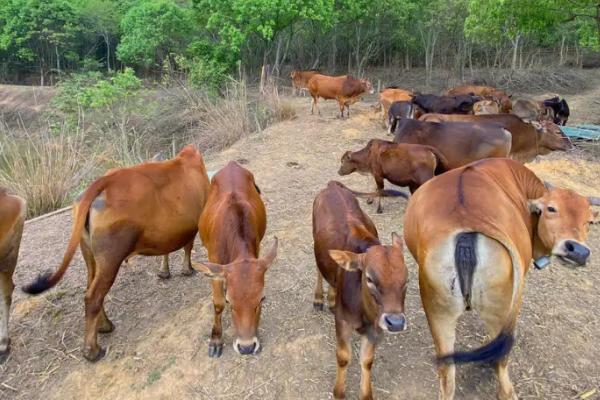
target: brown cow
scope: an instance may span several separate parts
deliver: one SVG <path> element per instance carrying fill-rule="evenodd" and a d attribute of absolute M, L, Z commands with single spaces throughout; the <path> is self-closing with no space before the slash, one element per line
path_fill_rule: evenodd
<path fill-rule="evenodd" d="M 398 122 L 395 133 L 394 142 L 426 145 L 434 147 L 440 151 L 447 161 L 445 166 L 449 169 L 456 168 L 477 160 L 494 157 L 507 157 L 511 148 L 511 134 L 500 125 L 485 123 L 426 122 L 418 120 L 403 119 Z"/>
<path fill-rule="evenodd" d="M 276 238 L 270 251 L 263 257 L 259 258 L 259 248 L 266 229 L 266 212 L 252 173 L 232 160 L 213 177 L 206 206 L 200 217 L 199 226 L 200 236 L 208 252 L 209 263 L 194 263 L 192 267 L 212 278 L 213 300 L 215 313 L 209 349 L 209 357 L 221 357 L 223 348 L 221 317 L 226 299 L 231 305 L 236 337 L 233 347 L 236 352 L 245 355 L 258 353 L 261 347 L 257 335 L 262 305 L 265 273 L 276 257 L 278 242 Z"/>
<path fill-rule="evenodd" d="M 494 362 L 500 386 L 498 394 L 499 399 L 517 399 L 507 371 L 508 356 L 514 341 L 514 332 L 521 304 L 525 279 L 531 260 L 550 254 L 570 263 L 584 265 L 591 252 L 585 244 L 589 224 L 593 219 L 590 200 L 566 189 L 547 190 L 535 174 L 518 162 L 507 159 L 488 159 L 445 173 L 425 183 L 410 199 L 405 215 L 404 230 L 406 244 L 419 266 L 419 283 L 422 302 L 433 338 L 437 356 L 440 387 L 440 399 L 453 399 L 455 390 L 455 363 L 470 362 Z M 454 353 L 456 323 L 463 311 L 475 309 L 483 320 L 490 336 L 495 339 L 475 351 Z"/>
<path fill-rule="evenodd" d="M 451 121 L 455 121 L 477 123 L 489 123 L 498 124 L 511 133 L 512 137 L 512 142 L 510 156 L 514 159 L 524 162 L 530 162 L 538 155 L 544 155 L 554 151 L 565 151 L 573 149 L 573 145 L 569 138 L 563 133 L 557 125 L 549 121 L 535 122 L 529 123 L 525 122 L 515 115 L 509 114 L 480 115 L 474 116 L 431 114 L 425 114 L 419 120 L 434 122 Z"/>
<path fill-rule="evenodd" d="M 363 149 L 354 152 L 348 151 L 344 153 L 341 159 L 341 165 L 338 173 L 342 176 L 355 172 L 371 174 L 375 180 L 378 194 L 378 202 L 377 213 L 382 213 L 381 194 L 384 188 L 384 178 L 396 186 L 407 186 L 412 193 L 421 185 L 435 175 L 446 171 L 446 161 L 443 155 L 434 147 L 415 144 L 399 144 L 385 140 L 371 139 Z"/>
<path fill-rule="evenodd" d="M 511 96 L 504 91 L 488 86 L 464 85 L 445 91 L 444 95 L 452 96 L 473 94 L 480 97 L 497 102 L 502 113 L 510 113 L 512 108 Z"/>
<path fill-rule="evenodd" d="M 290 73 L 290 77 L 292 80 L 292 86 L 296 95 L 305 90 L 308 90 L 308 82 L 312 76 L 321 73 L 317 70 L 311 70 L 305 71 L 295 70 Z"/>
<path fill-rule="evenodd" d="M 311 114 L 313 114 L 315 106 L 320 116 L 320 111 L 317 103 L 319 97 L 326 99 L 335 99 L 339 105 L 341 118 L 345 107 L 347 108 L 347 115 L 349 118 L 349 106 L 360 100 L 360 96 L 365 92 L 373 93 L 373 89 L 371 83 L 366 79 L 358 79 L 351 76 L 338 76 L 336 77 L 317 74 L 308 81 L 308 87 L 312 97 Z"/>
<path fill-rule="evenodd" d="M 104 307 L 104 299 L 113 284 L 122 262 L 131 255 L 164 255 L 186 246 L 191 248 L 198 229 L 198 221 L 206 200 L 209 183 L 202 155 L 194 146 L 188 145 L 173 159 L 162 162 L 151 162 L 132 167 L 118 169 L 95 180 L 75 203 L 73 209 L 74 222 L 71 238 L 59 269 L 55 272 L 42 275 L 33 283 L 23 289 L 27 293 L 38 294 L 56 285 L 66 271 L 79 243 L 88 270 L 87 289 L 85 296 L 85 334 L 83 352 L 84 357 L 90 361 L 96 361 L 106 353 L 97 343 L 97 333 L 109 333 L 115 328 L 107 316 Z"/>
<path fill-rule="evenodd" d="M 14 285 L 12 278 L 17 261 L 23 228 L 26 210 L 26 205 L 25 200 L 20 197 L 9 194 L 6 189 L 0 187 L 0 359 L 8 353 L 10 349 L 10 340 L 8 332 L 9 315 Z"/>
<path fill-rule="evenodd" d="M 385 119 L 388 117 L 389 110 L 391 106 L 394 102 L 402 101 L 406 101 L 410 102 L 413 97 L 413 92 L 407 90 L 401 89 L 394 87 L 388 87 L 380 91 L 379 96 L 379 102 L 381 106 L 382 114 L 382 118 L 388 129 L 389 127 L 389 121 Z"/>
<path fill-rule="evenodd" d="M 474 115 L 491 114 L 497 114 L 501 111 L 497 102 L 493 100 L 482 100 L 475 103 L 473 107 L 473 111 Z"/>
<path fill-rule="evenodd" d="M 345 398 L 345 380 L 347 367 L 351 358 L 351 336 L 354 329 L 362 334 L 360 399 L 372 399 L 371 375 L 375 346 L 383 332 L 397 333 L 406 330 L 407 326 L 404 310 L 404 303 L 408 280 L 408 273 L 403 256 L 402 239 L 393 232 L 391 246 L 381 245 L 374 224 L 362 210 L 353 195 L 333 180 L 316 196 L 313 206 L 313 234 L 316 263 L 318 268 L 314 302 L 315 310 L 323 309 L 323 296 L 322 280 L 324 276 L 329 285 L 328 299 L 330 307 L 334 307 L 337 345 L 336 349 L 337 373 L 333 394 L 336 399 Z"/>

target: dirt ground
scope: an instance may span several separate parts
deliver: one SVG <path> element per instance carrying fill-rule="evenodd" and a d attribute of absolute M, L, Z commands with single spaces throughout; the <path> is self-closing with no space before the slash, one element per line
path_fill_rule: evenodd
<path fill-rule="evenodd" d="M 11 320 L 12 353 L 0 367 L 0 399 L 330 399 L 335 375 L 335 342 L 333 316 L 329 312 L 315 313 L 311 307 L 315 273 L 311 231 L 311 208 L 314 195 L 333 178 L 361 191 L 374 185 L 368 177 L 357 175 L 340 178 L 336 173 L 342 151 L 359 148 L 373 137 L 386 138 L 372 107 L 373 97 L 353 106 L 350 119 L 337 119 L 334 102 L 322 103 L 322 117 L 310 116 L 308 98 L 291 98 L 299 116 L 247 138 L 207 160 L 208 170 L 216 170 L 230 160 L 237 160 L 254 172 L 268 210 L 268 229 L 263 245 L 269 247 L 275 234 L 280 240 L 278 259 L 267 274 L 260 334 L 263 350 L 258 356 L 239 357 L 233 350 L 230 311 L 224 312 L 225 348 L 221 359 L 208 359 L 207 348 L 213 316 L 209 280 L 200 275 L 185 277 L 180 274 L 181 252 L 171 255 L 172 278 L 164 282 L 155 276 L 161 259 L 137 257 L 128 268 L 124 266 L 107 298 L 107 313 L 116 325 L 114 333 L 100 336 L 100 345 L 108 349 L 107 357 L 94 365 L 84 361 L 80 353 L 83 329 L 83 300 L 86 272 L 82 259 L 78 254 L 62 281 L 54 289 L 38 297 L 28 297 L 16 289 Z M 546 270 L 529 272 L 516 343 L 510 362 L 512 380 L 521 399 L 570 399 L 600 387 L 600 305 L 598 294 L 600 283 L 600 224 L 591 227 L 589 243 L 595 253 L 587 267 L 572 269 L 556 263 Z M 420 301 L 414 260 L 405 252 L 411 276 L 407 298 L 408 330 L 400 335 L 385 336 L 377 350 L 373 372 L 374 394 L 378 399 L 431 399 L 437 397 L 437 379 L 433 367 L 433 345 Z M 71 215 L 62 214 L 26 225 L 15 281 L 19 287 L 32 280 L 39 272 L 58 266 L 71 231 Z M 529 165 L 544 178 L 587 194 L 600 195 L 600 162 L 577 150 L 569 154 L 553 154 Z M 470 364 L 457 369 L 457 399 L 495 399 L 496 383 L 492 368 Z M 384 243 L 389 243 L 392 231 L 401 232 L 405 200 L 386 199 L 384 214 L 376 215 L 372 206 L 361 203 L 374 219 Z M 590 121 L 599 108 L 591 103 L 600 98 L 600 78 L 590 90 L 572 95 L 573 122 Z M 488 340 L 478 319 L 470 313 L 461 320 L 457 349 L 473 348 Z M 357 360 L 359 340 L 355 340 L 354 357 L 348 372 L 347 398 L 357 398 L 360 369 Z M 206 259 L 204 248 L 197 242 L 193 259 Z M 587 399 L 600 399 L 597 393 Z"/>

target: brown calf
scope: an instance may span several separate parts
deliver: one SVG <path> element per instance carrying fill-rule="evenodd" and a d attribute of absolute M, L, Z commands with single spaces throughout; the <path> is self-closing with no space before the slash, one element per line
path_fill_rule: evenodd
<path fill-rule="evenodd" d="M 25 200 L 20 197 L 14 195 L 10 195 L 4 188 L 0 188 L 0 359 L 9 352 L 10 340 L 8 333 L 9 314 L 12 301 L 12 296 L 14 285 L 12 278 L 17 261 L 18 255 L 24 223 L 26 208 Z"/>
<path fill-rule="evenodd" d="M 257 335 L 262 305 L 265 273 L 276 257 L 277 249 L 277 238 L 266 256 L 259 258 L 259 248 L 266 229 L 266 212 L 252 173 L 235 162 L 230 162 L 213 177 L 206 206 L 200 218 L 199 225 L 200 236 L 208 252 L 209 262 L 192 264 L 194 268 L 212 278 L 213 300 L 215 314 L 209 349 L 209 357 L 221 357 L 223 348 L 221 317 L 226 299 L 231 305 L 236 337 L 233 347 L 236 352 L 245 355 L 258 353 L 261 347 Z"/>
<path fill-rule="evenodd" d="M 311 70 L 305 71 L 295 70 L 290 73 L 290 77 L 292 80 L 292 86 L 296 95 L 298 95 L 300 92 L 308 89 L 308 82 L 312 76 L 321 73 L 317 70 Z"/>
<path fill-rule="evenodd" d="M 347 367 L 351 358 L 351 334 L 354 329 L 362 335 L 360 399 L 372 399 L 371 375 L 375 346 L 384 331 L 395 333 L 406 330 L 407 325 L 404 313 L 404 302 L 407 288 L 408 272 L 404 262 L 402 239 L 394 233 L 391 246 L 381 246 L 375 227 L 370 219 L 361 209 L 357 201 L 351 193 L 336 182 L 332 181 L 317 196 L 313 205 L 313 231 L 315 258 L 318 269 L 314 303 L 315 309 L 322 309 L 322 277 L 329 283 L 329 306 L 334 307 L 337 344 L 337 375 L 333 394 L 336 399 L 345 398 L 345 379 Z"/>
<path fill-rule="evenodd" d="M 311 114 L 313 114 L 315 106 L 320 116 L 320 111 L 317 103 L 319 97 L 326 99 L 334 99 L 338 102 L 340 110 L 340 114 L 343 119 L 343 110 L 346 106 L 348 118 L 349 116 L 349 106 L 360 100 L 360 96 L 365 92 L 373 93 L 373 89 L 371 83 L 366 79 L 358 79 L 351 76 L 335 76 L 337 77 L 316 74 L 308 81 L 308 87 L 312 97 Z"/>
<path fill-rule="evenodd" d="M 97 333 L 109 333 L 115 328 L 107 316 L 104 307 L 104 299 L 111 287 L 123 261 L 132 255 L 164 255 L 184 247 L 191 249 L 198 229 L 198 219 L 206 201 L 209 183 L 202 155 L 194 146 L 188 145 L 173 159 L 162 162 L 151 162 L 128 168 L 117 169 L 93 182 L 74 205 L 73 211 L 74 219 L 72 234 L 60 268 L 52 274 L 41 275 L 35 282 L 23 289 L 27 293 L 38 294 L 56 285 L 66 271 L 79 244 L 88 270 L 85 304 L 85 334 L 83 350 L 84 357 L 90 361 L 96 361 L 106 353 L 97 343 Z"/>
<path fill-rule="evenodd" d="M 412 194 L 421 185 L 435 175 L 447 170 L 446 161 L 443 155 L 434 147 L 415 144 L 399 144 L 385 140 L 371 139 L 363 149 L 353 152 L 349 151 L 345 152 L 341 159 L 341 165 L 338 173 L 343 176 L 355 172 L 371 174 L 375 180 L 378 194 L 378 202 L 377 213 L 382 213 L 381 194 L 384 188 L 384 178 L 396 186 L 408 186 Z"/>
<path fill-rule="evenodd" d="M 508 356 L 514 342 L 514 332 L 522 300 L 525 279 L 531 260 L 550 254 L 570 263 L 583 265 L 591 253 L 585 244 L 589 224 L 595 216 L 590 207 L 594 201 L 565 189 L 547 189 L 534 173 L 518 162 L 507 159 L 487 159 L 453 170 L 434 178 L 423 185 L 410 200 L 405 214 L 404 233 L 407 246 L 419 265 L 419 283 L 422 302 L 433 338 L 438 361 L 440 399 L 453 399 L 455 390 L 455 363 L 474 362 L 494 362 L 499 385 L 498 399 L 509 400 L 517 398 L 508 374 L 507 364 Z M 492 341 L 479 349 L 469 352 L 454 353 L 455 332 L 457 321 L 464 311 L 475 309 L 483 320 Z"/>

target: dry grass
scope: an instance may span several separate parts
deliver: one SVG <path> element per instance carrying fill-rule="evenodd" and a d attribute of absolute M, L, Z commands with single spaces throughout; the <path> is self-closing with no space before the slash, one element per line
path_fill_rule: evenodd
<path fill-rule="evenodd" d="M 39 215 L 61 207 L 68 203 L 73 193 L 89 175 L 94 166 L 94 160 L 86 157 L 82 152 L 82 137 L 78 135 L 67 135 L 64 131 L 54 136 L 47 131 L 37 134 L 26 133 L 17 137 L 3 130 L 0 142 L 0 184 L 21 195 L 27 200 L 29 216 Z"/>

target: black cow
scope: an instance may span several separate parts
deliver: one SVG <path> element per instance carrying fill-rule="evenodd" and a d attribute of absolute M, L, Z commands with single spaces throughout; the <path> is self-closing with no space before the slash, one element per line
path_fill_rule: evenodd
<path fill-rule="evenodd" d="M 565 99 L 560 100 L 558 96 L 543 101 L 544 106 L 551 108 L 554 114 L 553 118 L 553 122 L 558 125 L 566 125 L 569 117 L 570 113 L 569 107 Z"/>
<path fill-rule="evenodd" d="M 468 114 L 472 113 L 474 103 L 482 99 L 471 94 L 451 96 L 440 96 L 429 94 L 424 95 L 417 95 L 413 97 L 412 102 L 422 108 L 425 113 L 454 114 Z"/>
<path fill-rule="evenodd" d="M 405 118 L 417 119 L 423 114 L 423 110 L 418 106 L 410 101 L 394 101 L 388 111 L 388 131 L 391 135 L 395 131 L 398 120 Z"/>

